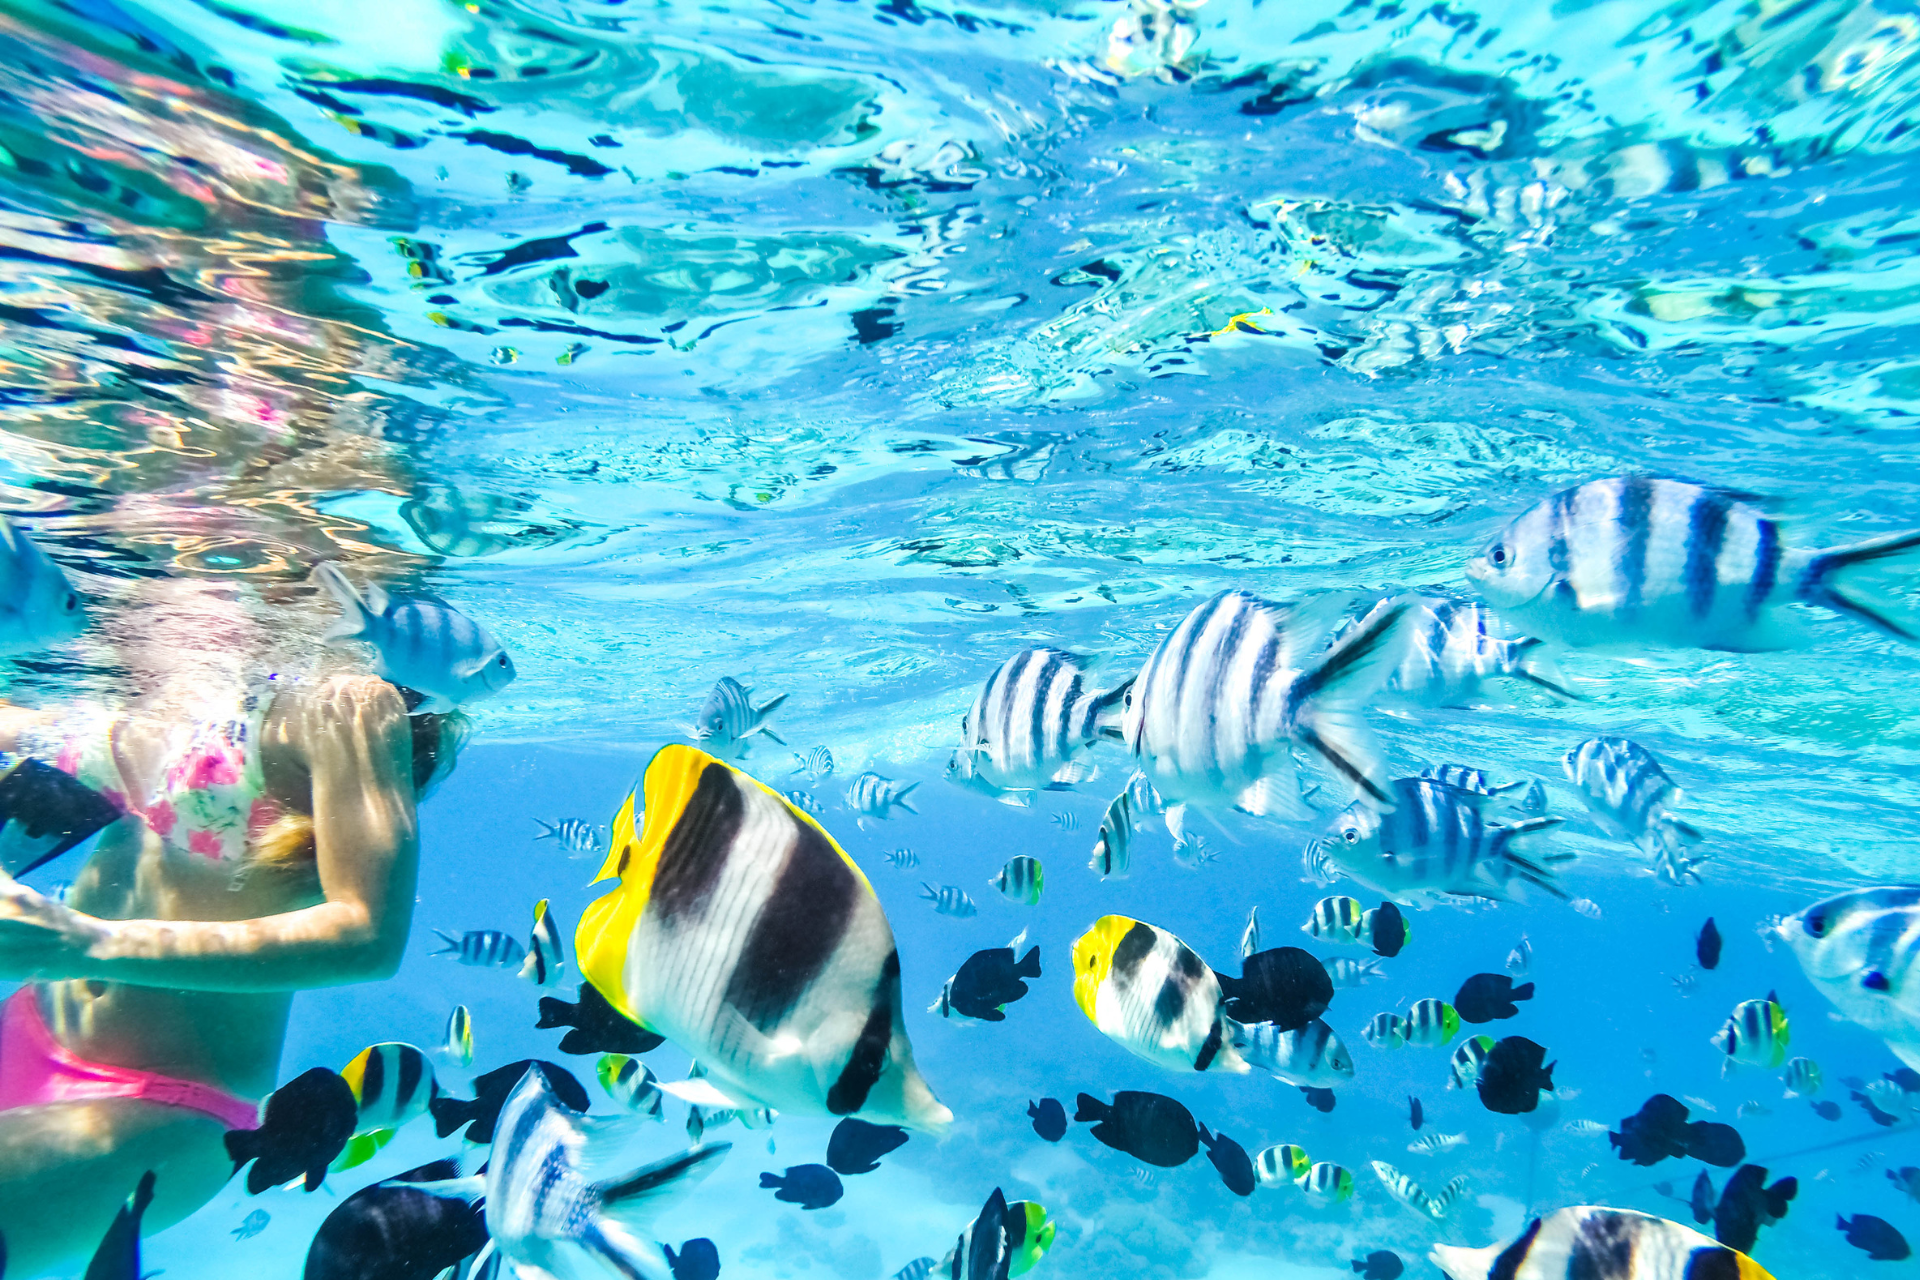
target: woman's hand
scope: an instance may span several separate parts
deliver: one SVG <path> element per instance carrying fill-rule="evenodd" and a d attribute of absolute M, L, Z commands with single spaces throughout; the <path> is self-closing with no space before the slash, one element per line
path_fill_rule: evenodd
<path fill-rule="evenodd" d="M 0 871 L 0 979 L 50 981 L 84 976 L 90 947 L 104 932 L 107 925 L 40 894 Z"/>

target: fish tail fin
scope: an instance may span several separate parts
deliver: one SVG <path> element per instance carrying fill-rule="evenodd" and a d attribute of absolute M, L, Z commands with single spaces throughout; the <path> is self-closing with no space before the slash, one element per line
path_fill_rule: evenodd
<path fill-rule="evenodd" d="M 1564 901 L 1568 895 L 1557 886 L 1552 869 L 1515 851 L 1512 846 L 1515 840 L 1539 833 L 1561 824 L 1563 819 L 1552 817 L 1539 817 L 1525 820 L 1508 828 L 1500 847 L 1500 853 L 1504 867 L 1513 874 Z M 1544 861 L 1562 860 L 1549 858 Z"/>
<path fill-rule="evenodd" d="M 1572 700 L 1583 700 L 1582 695 L 1575 691 L 1559 670 L 1558 666 L 1542 640 L 1532 637 L 1525 637 L 1513 642 L 1511 650 L 1512 662 L 1507 674 L 1558 696 Z"/>
<path fill-rule="evenodd" d="M 1530 982 L 1510 988 L 1509 999 L 1516 1002 L 1532 999 L 1535 991 L 1535 983 Z"/>
<path fill-rule="evenodd" d="M 1293 726 L 1295 739 L 1380 804 L 1392 807 L 1392 799 L 1383 786 L 1382 767 L 1360 714 L 1365 699 L 1387 679 L 1400 659 L 1401 622 L 1408 606 L 1382 602 L 1327 650 L 1317 664 L 1299 676 L 1293 695 L 1297 702 Z"/>
<path fill-rule="evenodd" d="M 461 951 L 461 941 L 436 928 L 433 931 L 445 945 L 430 954 L 436 955 L 457 954 Z"/>
<path fill-rule="evenodd" d="M 575 1027 L 579 1025 L 576 1019 L 579 1013 L 579 1006 L 551 996 L 542 996 L 538 1003 L 538 1019 L 535 1029 L 546 1029 L 562 1027 Z"/>
<path fill-rule="evenodd" d="M 535 817 L 534 822 L 543 829 L 533 839 L 557 838 L 559 834 L 559 825 Z"/>
<path fill-rule="evenodd" d="M 723 1142 L 696 1146 L 613 1179 L 598 1182 L 593 1186 L 598 1202 L 594 1220 L 604 1228 L 609 1222 L 629 1231 L 641 1231 L 649 1225 L 668 1204 L 703 1179 L 731 1149 L 731 1143 Z"/>
<path fill-rule="evenodd" d="M 1014 970 L 1017 976 L 1023 977 L 1038 978 L 1042 976 L 1039 954 L 1040 950 L 1039 946 L 1035 944 L 1020 960 Z"/>
<path fill-rule="evenodd" d="M 892 799 L 892 803 L 912 814 L 918 816 L 918 812 L 912 805 L 907 802 L 907 798 L 920 784 L 917 780 L 896 792 Z"/>
<path fill-rule="evenodd" d="M 468 1100 L 442 1095 L 429 1099 L 428 1110 L 434 1121 L 437 1138 L 445 1138 L 478 1116 L 481 1109 L 477 1100 Z M 228 1140 L 231 1151 L 233 1134 L 229 1133 Z"/>
<path fill-rule="evenodd" d="M 1859 565 L 1906 555 L 1920 548 L 1920 531 L 1908 531 L 1820 552 L 1812 556 L 1801 576 L 1795 593 L 1801 602 L 1826 608 L 1861 621 L 1881 632 L 1912 643 L 1920 643 L 1920 638 L 1911 623 L 1895 622 L 1884 605 L 1866 602 L 1842 593 L 1842 575 L 1849 569 Z"/>
<path fill-rule="evenodd" d="M 259 1129 L 232 1129 L 224 1134 L 224 1145 L 236 1171 L 249 1161 L 264 1153 L 266 1146 Z"/>
<path fill-rule="evenodd" d="M 322 642 L 359 638 L 364 636 L 370 616 L 368 606 L 359 593 L 336 565 L 328 561 L 323 561 L 315 566 L 313 576 L 342 608 L 342 616 L 322 633 Z"/>
<path fill-rule="evenodd" d="M 1097 1122 L 1105 1119 L 1111 1112 L 1111 1106 L 1084 1092 L 1076 1094 L 1075 1122 Z"/>

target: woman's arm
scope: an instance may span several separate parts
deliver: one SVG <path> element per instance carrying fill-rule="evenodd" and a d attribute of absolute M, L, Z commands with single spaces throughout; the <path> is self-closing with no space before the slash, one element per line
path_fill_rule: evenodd
<path fill-rule="evenodd" d="M 294 704 L 276 710 L 273 733 L 310 774 L 318 876 L 326 901 L 316 906 L 242 921 L 100 920 L 71 910 L 8 880 L 0 883 L 0 976 L 39 980 L 82 978 L 179 989 L 242 992 L 297 990 L 381 979 L 396 971 L 408 937 L 418 868 L 410 731 L 401 697 L 389 684 L 365 678 L 333 681 L 288 695 Z"/>

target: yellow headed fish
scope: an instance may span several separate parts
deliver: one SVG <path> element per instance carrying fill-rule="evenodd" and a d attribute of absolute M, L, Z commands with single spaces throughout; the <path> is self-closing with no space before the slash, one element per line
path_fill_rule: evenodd
<path fill-rule="evenodd" d="M 1122 915 L 1104 916 L 1073 944 L 1074 996 L 1081 1009 L 1101 1031 L 1138 1056 L 1175 1070 L 1247 1072 L 1250 1067 L 1235 1048 L 1229 1020 L 1221 1010 L 1222 993 L 1217 977 L 1201 958 L 1173 934 Z"/>
<path fill-rule="evenodd" d="M 902 1015 L 900 963 L 891 928 L 867 879 L 818 823 L 763 783 L 695 748 L 672 744 L 653 755 L 638 794 L 630 795 L 613 823 L 609 854 L 596 880 L 618 879 L 618 886 L 587 907 L 576 933 L 575 951 L 582 975 L 617 1011 L 697 1057 L 723 1100 L 696 1100 L 747 1111 L 759 1105 L 797 1114 L 858 1115 L 865 1120 L 939 1132 L 953 1119 L 916 1070 Z M 636 831 L 636 805 L 643 798 L 643 826 Z"/>
<path fill-rule="evenodd" d="M 1008 1246 L 1011 1255 L 1009 1277 L 1018 1277 L 1031 1270 L 1049 1250 L 1056 1233 L 1056 1225 L 1049 1220 L 1045 1208 L 1037 1202 L 1017 1201 L 1008 1204 L 1004 1221 Z"/>

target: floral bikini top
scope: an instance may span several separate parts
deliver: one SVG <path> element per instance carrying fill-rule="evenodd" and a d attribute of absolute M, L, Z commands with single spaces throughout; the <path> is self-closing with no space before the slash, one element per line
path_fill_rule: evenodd
<path fill-rule="evenodd" d="M 120 750 L 130 717 L 102 709 L 85 710 L 21 735 L 20 754 L 36 757 L 79 779 L 125 812 L 137 814 L 170 850 L 217 861 L 240 861 L 253 839 L 284 813 L 267 795 L 261 764 L 260 730 L 271 695 L 247 694 L 230 716 L 168 726 L 140 749 L 158 753 L 160 769 L 123 770 Z M 128 776 L 130 771 L 159 779 L 150 786 Z"/>

